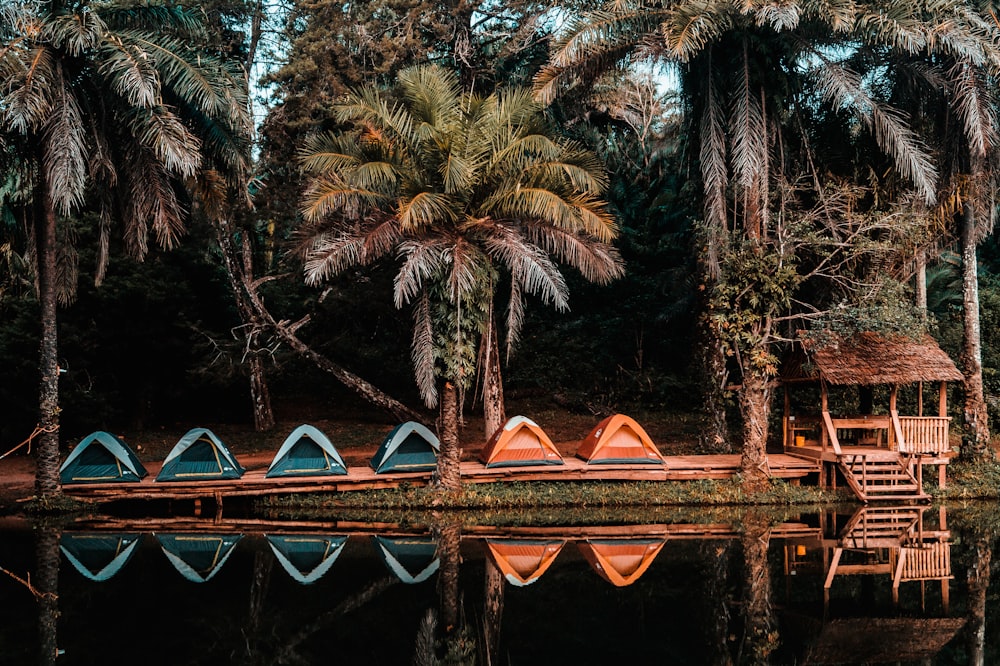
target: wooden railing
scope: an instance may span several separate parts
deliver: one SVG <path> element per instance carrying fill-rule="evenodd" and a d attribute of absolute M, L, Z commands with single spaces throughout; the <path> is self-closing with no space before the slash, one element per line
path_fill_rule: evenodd
<path fill-rule="evenodd" d="M 896 576 L 899 581 L 929 580 L 952 578 L 952 573 L 950 555 L 950 544 L 946 542 L 931 542 L 915 546 L 905 546 L 901 548 Z"/>
<path fill-rule="evenodd" d="M 909 454 L 919 454 L 940 455 L 950 451 L 949 437 L 950 417 L 922 417 L 900 416 L 899 423 L 902 434 L 902 444 L 899 448 L 900 453 Z"/>

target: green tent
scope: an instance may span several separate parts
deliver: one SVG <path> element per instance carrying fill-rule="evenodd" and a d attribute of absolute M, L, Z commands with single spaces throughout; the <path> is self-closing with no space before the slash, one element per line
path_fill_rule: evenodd
<path fill-rule="evenodd" d="M 180 481 L 234 479 L 240 478 L 245 471 L 233 455 L 215 434 L 204 428 L 194 428 L 186 433 L 178 442 L 165 459 L 156 481 Z"/>
<path fill-rule="evenodd" d="M 60 469 L 60 480 L 62 484 L 81 483 L 137 482 L 147 475 L 147 471 L 139 461 L 134 452 L 121 440 L 113 434 L 103 431 L 96 431 L 85 438 L 74 448 Z"/>
<path fill-rule="evenodd" d="M 420 423 L 409 421 L 396 427 L 388 434 L 371 460 L 371 466 L 377 473 L 398 472 L 432 471 L 436 468 L 437 454 L 440 449 L 440 442 L 432 432 Z"/>
<path fill-rule="evenodd" d="M 60 541 L 60 551 L 80 574 L 93 581 L 100 582 L 106 581 L 118 573 L 130 559 L 142 536 L 137 533 L 67 533 L 62 534 Z"/>
<path fill-rule="evenodd" d="M 348 539 L 347 536 L 297 534 L 295 535 L 267 535 L 267 539 L 275 556 L 283 568 L 293 579 L 302 584 L 310 584 L 324 576 L 337 559 Z"/>
<path fill-rule="evenodd" d="M 326 435 L 312 425 L 304 424 L 294 430 L 285 440 L 269 466 L 266 477 L 341 475 L 347 474 L 346 464 Z"/>
<path fill-rule="evenodd" d="M 225 563 L 237 542 L 242 538 L 242 534 L 231 535 L 221 534 L 161 534 L 157 535 L 164 553 L 173 566 L 189 581 L 197 583 L 207 582 L 218 572 Z"/>
<path fill-rule="evenodd" d="M 437 543 L 431 536 L 387 537 L 374 536 L 374 540 L 377 552 L 389 570 L 403 582 L 408 584 L 424 582 L 440 567 L 440 561 L 437 556 Z"/>

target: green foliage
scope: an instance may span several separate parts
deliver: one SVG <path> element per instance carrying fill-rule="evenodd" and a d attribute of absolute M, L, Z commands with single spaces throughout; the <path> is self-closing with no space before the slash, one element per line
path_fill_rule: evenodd
<path fill-rule="evenodd" d="M 914 305 L 906 285 L 887 278 L 883 282 L 879 291 L 870 298 L 860 303 L 853 304 L 841 303 L 824 313 L 814 326 L 818 332 L 829 331 L 845 338 L 864 331 L 872 331 L 888 336 L 903 335 L 915 340 L 919 339 L 927 332 L 927 323 L 920 309 Z"/>
<path fill-rule="evenodd" d="M 755 241 L 734 242 L 723 254 L 721 278 L 714 284 L 709 301 L 709 321 L 729 355 L 738 355 L 742 368 L 766 377 L 777 375 L 778 360 L 770 345 L 774 340 L 774 318 L 789 311 L 796 290 L 802 279 L 797 271 L 795 261 Z"/>

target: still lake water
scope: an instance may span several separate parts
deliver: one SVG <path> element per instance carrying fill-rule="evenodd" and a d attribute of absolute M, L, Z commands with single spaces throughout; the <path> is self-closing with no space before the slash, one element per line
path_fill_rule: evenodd
<path fill-rule="evenodd" d="M 776 516 L 773 509 L 713 512 L 705 517 L 643 525 L 490 528 L 470 521 L 421 526 L 247 522 L 94 520 L 56 527 L 9 522 L 0 532 L 0 615 L 0 664 L 431 664 L 451 650 L 452 663 L 507 664 L 816 664 L 839 663 L 1000 664 L 998 555 L 994 557 L 1000 514 L 994 505 L 947 508 L 850 509 Z M 10 576 L 29 577 L 35 593 Z"/>

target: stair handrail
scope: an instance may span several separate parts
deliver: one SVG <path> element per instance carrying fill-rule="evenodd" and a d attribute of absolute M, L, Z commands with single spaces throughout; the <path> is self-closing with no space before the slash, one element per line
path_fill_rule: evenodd
<path fill-rule="evenodd" d="M 841 455 L 842 451 L 840 445 L 832 418 L 828 410 L 823 410 L 822 415 L 825 428 L 826 428 L 828 437 L 834 451 L 837 455 Z"/>

